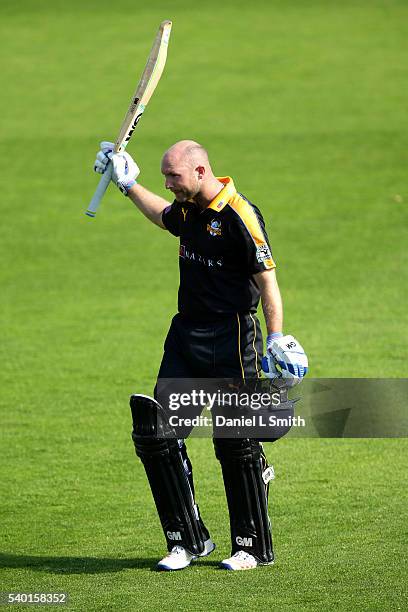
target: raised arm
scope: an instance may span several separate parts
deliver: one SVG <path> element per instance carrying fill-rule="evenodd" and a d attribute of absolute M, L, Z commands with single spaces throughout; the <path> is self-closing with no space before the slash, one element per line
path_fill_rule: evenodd
<path fill-rule="evenodd" d="M 103 141 L 101 144 L 101 149 L 97 155 L 94 166 L 95 171 L 102 174 L 106 171 L 110 159 L 112 162 L 112 181 L 126 197 L 127 195 L 139 209 L 148 219 L 161 228 L 165 229 L 162 219 L 163 210 L 171 204 L 163 198 L 151 192 L 135 181 L 140 173 L 139 167 L 130 155 L 126 152 L 113 154 L 114 143 Z"/>
<path fill-rule="evenodd" d="M 151 221 L 163 229 L 166 229 L 162 221 L 162 215 L 163 211 L 170 203 L 161 197 L 155 194 L 136 182 L 128 191 L 127 195 L 145 216 Z"/>

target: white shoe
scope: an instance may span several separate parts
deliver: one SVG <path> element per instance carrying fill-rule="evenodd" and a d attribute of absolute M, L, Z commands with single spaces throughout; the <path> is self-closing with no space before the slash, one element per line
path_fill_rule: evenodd
<path fill-rule="evenodd" d="M 244 570 L 253 569 L 257 567 L 258 563 L 254 557 L 250 554 L 242 550 L 240 550 L 233 555 L 229 558 L 224 560 L 220 563 L 220 567 L 224 569 L 233 570 Z"/>
<path fill-rule="evenodd" d="M 170 552 L 157 564 L 157 569 L 170 571 L 183 569 L 189 566 L 191 562 L 199 557 L 204 557 L 210 554 L 215 549 L 215 545 L 210 538 L 204 542 L 204 551 L 198 555 L 193 555 L 183 547 L 178 545 L 174 546 Z"/>

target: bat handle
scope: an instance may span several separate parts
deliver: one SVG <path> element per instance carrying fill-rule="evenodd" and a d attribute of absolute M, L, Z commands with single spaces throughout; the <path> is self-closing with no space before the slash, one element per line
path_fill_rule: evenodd
<path fill-rule="evenodd" d="M 109 162 L 103 175 L 102 175 L 98 185 L 86 211 L 85 214 L 91 218 L 95 217 L 98 208 L 102 198 L 111 180 L 112 174 L 112 164 L 113 163 Z"/>

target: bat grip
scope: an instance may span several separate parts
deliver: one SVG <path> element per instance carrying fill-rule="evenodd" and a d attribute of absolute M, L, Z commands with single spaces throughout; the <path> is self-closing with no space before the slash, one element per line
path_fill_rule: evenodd
<path fill-rule="evenodd" d="M 109 162 L 104 173 L 101 177 L 100 181 L 90 202 L 87 210 L 85 214 L 92 218 L 95 217 L 98 208 L 102 198 L 111 180 L 112 174 L 112 162 Z"/>

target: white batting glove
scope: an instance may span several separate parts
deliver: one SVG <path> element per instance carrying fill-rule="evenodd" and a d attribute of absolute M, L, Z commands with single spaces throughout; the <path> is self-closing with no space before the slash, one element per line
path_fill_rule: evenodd
<path fill-rule="evenodd" d="M 136 183 L 136 179 L 140 173 L 138 166 L 131 156 L 127 152 L 119 153 L 113 153 L 114 143 L 106 141 L 102 141 L 100 146 L 101 148 L 97 155 L 94 166 L 94 170 L 99 173 L 103 174 L 106 170 L 110 160 L 112 163 L 112 180 L 124 195 L 128 195 L 129 189 Z"/>
<path fill-rule="evenodd" d="M 94 164 L 94 171 L 104 175 L 110 160 L 109 154 L 112 153 L 114 147 L 114 143 L 108 142 L 103 140 L 100 144 L 100 149 L 97 154 Z"/>
<path fill-rule="evenodd" d="M 277 337 L 278 334 L 270 334 L 267 338 L 267 347 L 266 356 L 263 357 L 262 364 L 262 368 L 266 376 L 270 378 L 279 378 L 283 379 L 287 386 L 290 387 L 300 383 L 308 370 L 308 360 L 303 348 L 293 336 L 289 335 Z"/>

